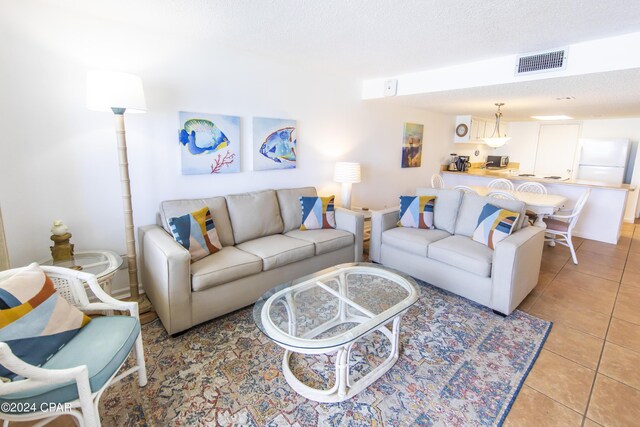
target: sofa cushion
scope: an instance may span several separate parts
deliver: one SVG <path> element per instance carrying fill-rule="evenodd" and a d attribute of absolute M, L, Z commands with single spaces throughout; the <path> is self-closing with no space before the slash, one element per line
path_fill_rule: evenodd
<path fill-rule="evenodd" d="M 456 220 L 462 197 L 462 193 L 459 190 L 447 189 L 419 188 L 415 191 L 417 196 L 435 196 L 436 200 L 434 208 L 434 224 L 437 229 L 444 230 L 453 235 L 456 225 Z"/>
<path fill-rule="evenodd" d="M 160 212 L 161 225 L 167 232 L 171 233 L 168 221 L 171 218 L 185 215 L 204 207 L 208 207 L 215 225 L 222 246 L 232 246 L 235 244 L 225 197 L 214 197 L 203 199 L 187 199 L 163 201 L 160 205 Z"/>
<path fill-rule="evenodd" d="M 284 233 L 294 230 L 300 229 L 302 222 L 302 214 L 300 206 L 300 197 L 313 197 L 318 196 L 315 187 L 302 187 L 304 188 L 284 189 L 276 190 L 277 197 L 281 215 L 284 225 Z"/>
<path fill-rule="evenodd" d="M 136 318 L 128 316 L 106 316 L 93 318 L 71 341 L 41 366 L 46 369 L 65 369 L 82 365 L 87 365 L 90 387 L 92 392 L 97 392 L 119 368 L 129 354 L 140 331 L 140 324 Z M 8 402 L 17 403 L 28 403 L 24 408 L 40 408 L 42 404 L 70 402 L 78 398 L 78 390 L 75 381 L 61 384 L 51 384 L 24 392 L 10 394 L 0 398 L 0 403 Z"/>
<path fill-rule="evenodd" d="M 524 220 L 526 207 L 525 203 L 517 200 L 500 199 L 480 196 L 469 193 L 465 193 L 463 198 L 458 217 L 455 230 L 455 234 L 469 237 L 473 236 L 474 232 L 478 225 L 478 220 L 485 205 L 489 204 L 518 213 L 519 217 L 513 229 L 514 232 L 520 229 Z"/>
<path fill-rule="evenodd" d="M 460 235 L 454 235 L 430 244 L 428 248 L 428 257 L 432 259 L 461 269 L 483 277 L 490 277 L 492 264 L 493 250 L 485 245 L 474 241 L 468 237 Z"/>
<path fill-rule="evenodd" d="M 398 226 L 403 227 L 430 229 L 434 228 L 434 221 L 433 217 L 434 213 L 434 207 L 436 200 L 436 196 L 400 196 L 400 209 Z"/>
<path fill-rule="evenodd" d="M 308 258 L 313 257 L 315 252 L 314 244 L 310 242 L 278 234 L 256 239 L 237 245 L 237 248 L 262 258 L 263 262 L 263 271 L 270 270 Z"/>
<path fill-rule="evenodd" d="M 242 243 L 251 240 L 283 232 L 283 221 L 281 217 L 275 190 L 264 190 L 266 191 L 253 192 L 226 196 L 234 237 L 236 244 Z"/>
<path fill-rule="evenodd" d="M 307 197 L 301 196 L 300 201 L 302 216 L 302 223 L 300 229 L 303 230 L 329 229 L 336 228 L 335 211 L 334 204 L 335 196 L 322 197 Z"/>
<path fill-rule="evenodd" d="M 382 235 L 382 243 L 426 258 L 429 245 L 437 241 L 451 236 L 451 234 L 443 230 L 398 227 L 387 230 Z"/>
<path fill-rule="evenodd" d="M 177 217 L 169 218 L 168 222 L 174 239 L 190 253 L 192 262 L 203 258 L 220 250 L 222 246 L 219 239 L 213 220 L 208 207 L 204 207 L 196 211 Z"/>
<path fill-rule="evenodd" d="M 261 272 L 262 270 L 262 259 L 256 256 L 233 247 L 224 247 L 218 252 L 193 263 L 191 266 L 192 282 L 192 290 L 195 292 L 200 291 Z"/>
<path fill-rule="evenodd" d="M 495 249 L 496 244 L 508 237 L 512 233 L 515 223 L 517 222 L 519 213 L 499 208 L 491 204 L 486 204 L 478 220 L 478 225 L 473 235 L 472 239 L 477 242 L 487 245 L 490 249 Z"/>
<path fill-rule="evenodd" d="M 286 236 L 302 240 L 313 243 L 315 246 L 315 255 L 320 255 L 326 253 L 335 251 L 351 245 L 354 243 L 355 238 L 352 233 L 336 229 L 322 229 L 318 230 L 293 230 L 285 234 Z"/>

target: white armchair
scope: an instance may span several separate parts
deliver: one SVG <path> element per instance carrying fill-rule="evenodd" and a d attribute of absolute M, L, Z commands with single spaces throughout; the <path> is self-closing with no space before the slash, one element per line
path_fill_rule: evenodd
<path fill-rule="evenodd" d="M 43 426 L 56 417 L 67 414 L 73 416 L 80 426 L 100 426 L 100 419 L 98 411 L 99 399 L 107 387 L 129 375 L 138 372 L 138 382 L 141 387 L 146 385 L 147 379 L 137 303 L 121 301 L 113 298 L 102 290 L 94 275 L 59 267 L 41 266 L 45 273 L 51 278 L 58 293 L 70 303 L 85 313 L 120 311 L 129 312 L 128 316 L 112 316 L 96 317 L 62 348 L 40 367 L 32 365 L 15 356 L 7 344 L 0 341 L 0 364 L 21 377 L 11 382 L 0 382 L 0 418 L 6 427 L 10 421 L 42 420 L 33 425 Z M 117 375 L 133 348 L 137 365 Z M 99 302 L 90 302 L 85 287 L 85 282 Z M 0 272 L 0 281 L 14 274 L 18 269 Z"/>

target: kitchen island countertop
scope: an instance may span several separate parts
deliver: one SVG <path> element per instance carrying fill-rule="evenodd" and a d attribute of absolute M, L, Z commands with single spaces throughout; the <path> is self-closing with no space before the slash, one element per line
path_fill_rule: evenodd
<path fill-rule="evenodd" d="M 499 169 L 501 170 L 487 169 L 472 168 L 465 172 L 450 171 L 446 170 L 441 172 L 444 174 L 465 175 L 502 178 L 514 181 L 540 182 L 550 184 L 572 185 L 599 188 L 605 188 L 624 191 L 634 191 L 635 187 L 628 184 L 617 184 L 571 179 L 562 180 L 558 179 L 552 179 L 530 176 L 520 176 L 518 171 L 514 176 L 512 173 L 513 169 Z"/>

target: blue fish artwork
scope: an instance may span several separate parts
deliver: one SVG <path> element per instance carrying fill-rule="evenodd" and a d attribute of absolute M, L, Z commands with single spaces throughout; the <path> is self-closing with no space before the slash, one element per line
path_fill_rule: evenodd
<path fill-rule="evenodd" d="M 180 143 L 188 148 L 189 152 L 194 155 L 214 152 L 229 146 L 230 142 L 226 135 L 211 121 L 202 119 L 192 119 L 184 122 L 184 127 L 180 132 Z"/>
<path fill-rule="evenodd" d="M 296 141 L 293 135 L 295 128 L 291 127 L 280 129 L 270 134 L 266 139 L 260 148 L 260 153 L 273 161 L 279 163 L 296 161 Z"/>
<path fill-rule="evenodd" d="M 261 118 L 255 117 L 253 121 L 254 161 L 254 170 L 291 169 L 296 168 L 297 156 L 297 141 L 296 120 L 282 119 Z"/>
<path fill-rule="evenodd" d="M 240 172 L 240 117 L 205 113 L 185 112 L 181 111 L 178 113 L 179 119 L 179 133 L 178 137 L 183 175 L 206 174 L 223 174 Z"/>

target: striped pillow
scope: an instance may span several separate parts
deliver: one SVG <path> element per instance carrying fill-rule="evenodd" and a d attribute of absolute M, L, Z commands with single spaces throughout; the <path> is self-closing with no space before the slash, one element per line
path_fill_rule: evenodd
<path fill-rule="evenodd" d="M 511 234 L 518 219 L 519 213 L 500 208 L 490 204 L 485 204 L 478 219 L 478 224 L 473 235 L 473 240 L 486 245 L 491 249 L 495 249 L 495 245 L 499 242 L 503 240 Z"/>
<path fill-rule="evenodd" d="M 218 251 L 222 248 L 213 220 L 208 207 L 205 207 L 201 209 L 179 217 L 170 218 L 168 222 L 171 232 L 177 242 L 188 250 L 191 256 L 191 261 L 194 262 Z"/>
<path fill-rule="evenodd" d="M 299 198 L 302 211 L 302 222 L 300 230 L 304 230 L 325 229 L 336 228 L 334 202 L 335 196 L 326 197 L 308 197 L 302 196 Z"/>
<path fill-rule="evenodd" d="M 400 196 L 400 205 L 399 220 L 397 224 L 400 227 L 404 227 L 428 229 L 434 229 L 434 209 L 436 196 Z"/>
<path fill-rule="evenodd" d="M 0 341 L 7 343 L 15 355 L 24 361 L 33 365 L 40 366 L 76 335 L 91 319 L 69 303 L 57 293 L 51 280 L 35 262 L 0 283 Z M 12 379 L 17 375 L 0 365 L 0 376 Z"/>

